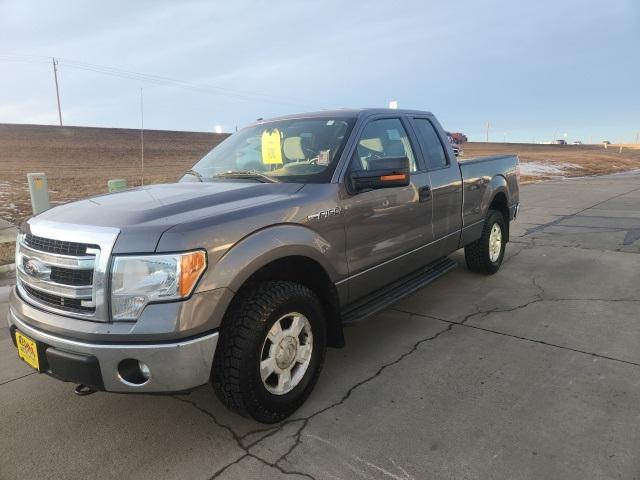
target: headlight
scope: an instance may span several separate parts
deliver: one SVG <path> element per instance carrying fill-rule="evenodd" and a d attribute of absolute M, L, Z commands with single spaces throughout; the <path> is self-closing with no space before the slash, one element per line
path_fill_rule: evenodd
<path fill-rule="evenodd" d="M 206 253 L 202 251 L 195 251 L 181 254 L 134 256 L 115 256 L 111 273 L 111 286 L 112 320 L 136 320 L 148 303 L 181 299 L 189 296 L 206 268 Z"/>

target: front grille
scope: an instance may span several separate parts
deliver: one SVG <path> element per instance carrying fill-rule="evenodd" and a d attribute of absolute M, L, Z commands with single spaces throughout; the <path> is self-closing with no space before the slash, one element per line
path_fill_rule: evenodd
<path fill-rule="evenodd" d="M 29 231 L 19 235 L 16 251 L 16 276 L 18 292 L 25 301 L 39 308 L 69 317 L 100 322 L 110 322 L 107 279 L 111 251 L 119 233 L 119 229 L 109 227 L 69 224 L 40 220 L 36 217 L 29 220 Z"/>
<path fill-rule="evenodd" d="M 95 261 L 99 257 L 95 254 L 100 251 L 99 247 L 93 244 L 51 239 L 27 233 L 21 240 L 18 251 L 22 258 L 18 266 L 17 276 L 24 296 L 43 307 L 48 306 L 85 316 L 90 315 L 96 311 L 96 304 L 93 293 Z M 86 252 L 88 248 L 96 248 L 90 253 Z"/>
<path fill-rule="evenodd" d="M 65 268 L 52 266 L 51 269 L 50 280 L 57 283 L 74 286 L 81 286 L 92 285 L 93 281 L 93 270 L 81 270 L 67 269 Z"/>
<path fill-rule="evenodd" d="M 97 245 L 56 240 L 44 238 L 30 234 L 26 234 L 24 240 L 25 244 L 34 249 L 44 252 L 62 255 L 73 256 L 86 256 L 88 247 L 89 248 L 99 249 Z"/>
<path fill-rule="evenodd" d="M 72 311 L 86 313 L 95 311 L 95 307 L 86 307 L 81 305 L 81 300 L 77 299 L 67 298 L 60 296 L 47 293 L 33 288 L 28 285 L 23 283 L 22 286 L 29 295 L 43 303 L 59 308 Z"/>

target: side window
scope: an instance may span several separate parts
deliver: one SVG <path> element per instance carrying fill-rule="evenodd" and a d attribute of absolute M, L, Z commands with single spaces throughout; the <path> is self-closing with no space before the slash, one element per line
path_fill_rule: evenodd
<path fill-rule="evenodd" d="M 394 119 L 387 119 L 375 120 L 367 124 L 362 133 L 358 143 L 353 168 L 357 170 L 371 170 L 376 169 L 376 160 L 388 157 L 408 157 L 410 164 L 410 171 L 414 173 L 417 169 L 414 155 L 406 132 L 400 120 L 396 118 Z"/>
<path fill-rule="evenodd" d="M 414 121 L 422 150 L 426 161 L 430 169 L 437 169 L 445 167 L 449 164 L 448 163 L 445 151 L 435 129 L 430 121 L 426 119 L 415 118 Z"/>

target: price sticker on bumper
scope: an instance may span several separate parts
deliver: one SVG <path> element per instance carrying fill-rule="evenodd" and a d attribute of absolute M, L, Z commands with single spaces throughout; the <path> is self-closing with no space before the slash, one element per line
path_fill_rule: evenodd
<path fill-rule="evenodd" d="M 35 341 L 27 337 L 18 331 L 15 332 L 16 341 L 18 352 L 19 357 L 32 367 L 39 371 L 39 364 L 37 346 Z"/>

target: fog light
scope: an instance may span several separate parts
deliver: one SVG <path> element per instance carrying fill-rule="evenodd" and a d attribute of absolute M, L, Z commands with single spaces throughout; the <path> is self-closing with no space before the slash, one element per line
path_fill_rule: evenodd
<path fill-rule="evenodd" d="M 149 379 L 151 375 L 149 366 L 141 361 L 134 359 L 124 359 L 118 365 L 118 373 L 121 380 L 126 384 L 136 386 L 144 385 Z"/>

